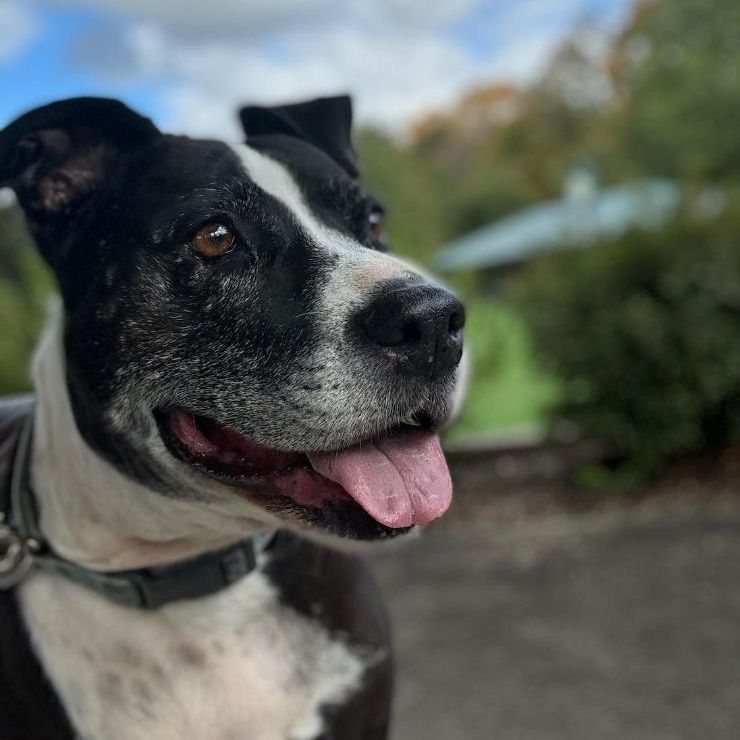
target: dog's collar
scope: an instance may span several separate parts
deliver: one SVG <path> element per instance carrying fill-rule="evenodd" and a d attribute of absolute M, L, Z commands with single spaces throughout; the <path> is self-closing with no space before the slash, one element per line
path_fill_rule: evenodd
<path fill-rule="evenodd" d="M 9 490 L 0 517 L 0 589 L 8 589 L 18 584 L 32 567 L 61 574 L 119 604 L 146 609 L 154 609 L 174 601 L 196 598 L 214 593 L 232 584 L 255 570 L 263 554 L 273 541 L 275 532 L 243 540 L 229 547 L 175 563 L 138 569 L 108 572 L 90 570 L 55 554 L 40 532 L 35 497 L 30 485 L 29 476 L 33 428 L 33 408 L 24 420 L 13 461 Z"/>

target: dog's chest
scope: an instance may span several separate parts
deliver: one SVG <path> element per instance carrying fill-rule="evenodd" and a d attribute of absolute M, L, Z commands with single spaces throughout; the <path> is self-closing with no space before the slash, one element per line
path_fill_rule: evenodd
<path fill-rule="evenodd" d="M 37 574 L 22 587 L 21 599 L 24 615 L 37 653 L 80 736 L 92 740 L 195 739 L 204 740 L 309 740 L 318 736 L 322 729 L 321 707 L 339 704 L 359 687 L 364 667 L 359 654 L 315 623 L 280 603 L 266 576 L 255 573 L 234 586 L 206 599 L 170 605 L 156 612 L 128 610 L 108 602 L 85 589 L 53 575 Z"/>

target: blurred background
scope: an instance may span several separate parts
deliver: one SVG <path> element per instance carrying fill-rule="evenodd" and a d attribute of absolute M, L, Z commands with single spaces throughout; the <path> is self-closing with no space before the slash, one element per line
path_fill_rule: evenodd
<path fill-rule="evenodd" d="M 474 359 L 468 404 L 445 440 L 457 491 L 452 513 L 403 552 L 373 558 L 395 620 L 400 669 L 395 736 L 398 740 L 740 737 L 740 260 L 740 4 L 733 0 L 351 0 L 214 0 L 200 4 L 160 0 L 0 0 L 0 127 L 35 104 L 83 93 L 120 97 L 171 132 L 239 139 L 235 110 L 245 103 L 283 102 L 348 91 L 355 97 L 357 147 L 366 184 L 389 208 L 388 241 L 395 250 L 426 265 L 458 289 L 469 307 L 467 338 Z M 0 191 L 0 394 L 29 388 L 28 359 L 41 326 L 52 281 L 35 255 L 11 196 Z"/>

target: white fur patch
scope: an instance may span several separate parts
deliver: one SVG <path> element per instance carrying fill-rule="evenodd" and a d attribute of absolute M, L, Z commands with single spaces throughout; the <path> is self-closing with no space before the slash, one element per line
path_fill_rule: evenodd
<path fill-rule="evenodd" d="M 245 145 L 233 145 L 233 149 L 241 161 L 247 173 L 260 188 L 282 202 L 289 210 L 320 252 L 332 266 L 328 271 L 315 311 L 315 319 L 320 328 L 314 352 L 323 369 L 319 378 L 322 390 L 313 390 L 302 400 L 311 418 L 322 421 L 327 430 L 340 430 L 344 439 L 360 440 L 372 433 L 379 427 L 392 426 L 408 409 L 410 404 L 419 405 L 420 397 L 405 398 L 400 388 L 389 385 L 387 389 L 377 386 L 378 375 L 382 371 L 346 341 L 346 328 L 350 317 L 363 307 L 378 283 L 403 276 L 421 275 L 432 284 L 438 282 L 417 265 L 394 256 L 370 249 L 356 240 L 320 222 L 312 212 L 290 172 L 284 165 Z M 461 366 L 456 380 L 449 383 L 449 408 L 459 408 L 464 391 Z M 326 438 L 335 445 L 340 441 L 327 433 Z"/>
<path fill-rule="evenodd" d="M 128 610 L 58 576 L 37 572 L 20 587 L 21 607 L 36 650 L 80 737 L 92 740 L 230 740 L 310 740 L 321 732 L 321 707 L 342 702 L 359 687 L 367 664 L 359 653 L 315 623 L 281 604 L 266 578 L 259 572 L 212 596 L 151 611 Z M 38 353 L 35 372 L 38 399 L 33 454 L 33 484 L 39 498 L 42 530 L 58 553 L 88 567 L 103 569 L 132 568 L 184 558 L 267 528 L 275 519 L 222 489 L 219 483 L 196 479 L 185 465 L 170 456 L 155 433 L 147 443 L 161 452 L 162 464 L 181 474 L 183 490 L 197 486 L 202 498 L 167 498 L 130 479 L 92 451 L 77 430 L 66 389 L 62 315 L 59 311 Z M 419 270 L 400 259 L 373 251 L 316 220 L 286 167 L 246 146 L 235 148 L 254 183 L 284 203 L 321 250 L 336 259 L 317 310 L 322 327 L 323 391 L 311 393 L 319 416 L 342 408 L 348 412 L 367 395 L 369 367 L 351 364 L 342 337 L 347 318 L 381 280 Z M 381 413 L 398 416 L 398 398 L 377 399 Z"/>
<path fill-rule="evenodd" d="M 210 597 L 169 605 L 157 611 L 141 611 L 122 608 L 65 579 L 44 573 L 34 574 L 21 588 L 21 604 L 34 646 L 80 737 L 91 740 L 238 740 L 312 740 L 322 729 L 321 708 L 341 702 L 359 687 L 365 664 L 359 655 L 313 622 L 282 605 L 265 577 L 258 571 L 229 588 Z"/>
<path fill-rule="evenodd" d="M 62 339 L 64 329 L 62 309 L 57 306 L 37 351 L 34 363 L 34 376 L 37 398 L 33 448 L 32 482 L 40 503 L 41 529 L 60 555 L 88 567 L 108 570 L 140 567 L 155 562 L 164 563 L 220 547 L 270 527 L 259 519 L 269 519 L 263 511 L 226 491 L 220 492 L 221 485 L 204 478 L 198 485 L 201 491 L 213 494 L 207 501 L 164 497 L 126 476 L 92 450 L 80 435 L 75 422 L 65 381 L 66 372 Z M 195 487 L 192 471 L 169 454 L 158 437 L 150 441 L 150 446 L 159 445 L 162 464 L 182 468 L 182 487 Z"/>
<path fill-rule="evenodd" d="M 80 736 L 92 740 L 160 740 L 251 738 L 255 740 L 309 740 L 321 732 L 321 707 L 340 702 L 359 686 L 365 665 L 358 652 L 332 637 L 320 625 L 281 605 L 265 577 L 259 571 L 211 597 L 172 604 L 154 612 L 123 608 L 59 576 L 37 572 L 20 587 L 21 608 L 35 649 Z M 91 450 L 77 432 L 64 380 L 61 313 L 57 314 L 38 351 L 34 369 L 38 399 L 33 455 L 33 483 L 39 497 L 42 529 L 59 554 L 94 568 L 128 568 L 185 557 L 223 544 L 250 531 L 241 499 L 218 504 L 164 498 L 127 478 Z"/>
<path fill-rule="evenodd" d="M 332 279 L 325 289 L 325 295 L 336 303 L 335 308 L 346 308 L 347 303 L 356 305 L 370 292 L 376 283 L 408 272 L 419 272 L 418 268 L 397 257 L 369 249 L 355 240 L 321 223 L 310 210 L 296 182 L 287 168 L 282 164 L 246 145 L 231 145 L 242 163 L 247 173 L 257 186 L 280 201 L 289 209 L 303 229 L 327 255 L 338 257 L 338 264 Z M 338 320 L 346 318 L 346 310 L 334 311 L 331 306 L 326 306 L 327 312 Z"/>

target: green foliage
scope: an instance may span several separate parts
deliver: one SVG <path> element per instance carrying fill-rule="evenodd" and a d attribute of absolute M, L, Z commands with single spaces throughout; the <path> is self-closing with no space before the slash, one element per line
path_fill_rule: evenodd
<path fill-rule="evenodd" d="M 424 162 L 418 160 L 412 152 L 398 146 L 391 140 L 381 134 L 371 131 L 362 131 L 358 137 L 357 145 L 362 165 L 363 181 L 369 191 L 375 193 L 388 207 L 387 231 L 389 240 L 395 250 L 422 263 L 428 260 L 434 250 L 445 238 L 443 196 L 439 181 Z"/>
<path fill-rule="evenodd" d="M 587 29 L 577 28 L 551 61 L 539 80 L 525 89 L 499 82 L 472 92 L 456 109 L 421 123 L 402 141 L 374 131 L 361 131 L 356 139 L 366 186 L 387 205 L 389 241 L 396 252 L 423 263 L 429 263 L 436 249 L 451 239 L 543 199 L 559 195 L 565 172 L 574 161 L 589 161 L 605 184 L 658 174 L 696 182 L 721 180 L 725 188 L 739 179 L 740 139 L 734 128 L 740 117 L 740 76 L 737 72 L 740 6 L 735 0 L 646 0 L 640 3 L 622 31 L 599 55 L 588 54 Z M 527 328 L 512 309 L 478 294 L 470 275 L 468 342 L 475 360 L 470 400 L 455 434 L 482 433 L 497 427 L 538 421 L 546 404 L 557 404 L 559 412 L 586 408 L 595 388 L 580 381 L 592 371 L 579 367 L 581 347 L 593 338 L 593 354 L 604 353 L 602 388 L 615 381 L 609 398 L 642 399 L 631 420 L 610 414 L 581 418 L 598 432 L 610 432 L 631 450 L 644 449 L 645 458 L 658 459 L 671 449 L 691 449 L 710 438 L 728 436 L 734 423 L 727 403 L 732 377 L 726 366 L 737 358 L 731 348 L 707 371 L 704 362 L 731 333 L 731 320 L 704 340 L 699 326 L 702 304 L 716 325 L 716 302 L 700 303 L 701 291 L 692 287 L 669 249 L 648 246 L 679 239 L 676 260 L 699 265 L 703 243 L 719 262 L 718 241 L 710 239 L 709 228 L 680 224 L 664 236 L 635 235 L 636 244 L 607 245 L 603 257 L 574 254 L 574 270 L 583 270 L 583 284 L 559 302 L 564 278 L 559 267 L 538 267 L 525 279 L 517 302 L 552 373 L 564 377 L 565 402 L 559 403 L 560 385 L 533 366 Z M 28 362 L 43 315 L 43 304 L 52 282 L 28 241 L 17 211 L 0 210 L 0 394 L 28 387 Z M 586 294 L 594 267 L 581 265 L 580 259 L 602 261 L 604 295 Z M 601 335 L 627 334 L 621 359 L 596 341 Z M 622 290 L 639 283 L 642 269 L 646 283 L 660 285 L 658 294 L 630 289 L 631 300 L 622 300 Z M 574 301 L 581 300 L 582 310 L 600 318 L 585 327 L 573 319 Z M 658 365 L 663 393 L 660 399 L 645 391 Z M 654 452 L 638 432 L 652 422 L 658 429 Z M 586 93 L 605 80 L 602 97 L 589 100 Z M 683 422 L 714 414 L 717 407 L 720 421 Z M 681 360 L 663 367 L 664 358 L 676 350 Z M 730 280 L 733 274 L 728 267 L 712 280 Z M 549 324 L 562 333 L 542 339 Z M 667 302 L 664 282 L 678 293 Z M 684 322 L 672 331 L 668 317 Z M 560 354 L 547 347 L 557 339 Z M 681 291 L 692 298 L 682 307 Z M 559 325 L 562 312 L 571 318 Z M 732 249 L 721 259 L 731 262 Z M 732 241 L 728 225 L 723 238 Z"/>
<path fill-rule="evenodd" d="M 0 395 L 16 392 L 30 388 L 29 361 L 39 333 L 45 310 L 45 303 L 51 288 L 52 282 L 48 272 L 30 241 L 21 215 L 16 208 L 0 208 Z"/>
<path fill-rule="evenodd" d="M 537 352 L 545 368 L 562 379 L 561 397 L 551 410 L 551 419 L 569 418 L 589 432 L 612 438 L 627 455 L 633 473 L 648 473 L 674 454 L 723 445 L 740 439 L 740 218 L 729 214 L 707 223 L 681 218 L 663 232 L 632 232 L 613 242 L 589 250 L 554 253 L 530 264 L 512 287 L 512 298 L 533 335 Z"/>
<path fill-rule="evenodd" d="M 403 145 L 377 132 L 364 132 L 357 141 L 367 184 L 389 205 L 391 241 L 398 250 L 425 262 L 432 250 L 452 238 L 537 201 L 559 195 L 566 172 L 573 161 L 590 161 L 605 184 L 641 177 L 667 176 L 697 182 L 709 180 L 736 181 L 740 172 L 740 141 L 733 122 L 740 119 L 740 75 L 736 73 L 740 34 L 740 5 L 734 0 L 646 0 L 639 4 L 622 32 L 601 54 L 588 54 L 588 29 L 577 28 L 551 61 L 539 80 L 525 90 L 510 89 L 508 102 L 517 113 L 492 123 L 488 118 L 495 85 L 463 100 L 457 109 L 417 127 L 416 134 Z"/>
<path fill-rule="evenodd" d="M 488 297 L 477 297 L 467 301 L 466 341 L 471 348 L 472 372 L 467 400 L 462 414 L 449 436 L 454 439 L 485 434 L 496 428 L 509 428 L 538 423 L 546 408 L 557 398 L 558 384 L 533 362 L 529 335 L 520 317 L 501 300 Z"/>
<path fill-rule="evenodd" d="M 388 208 L 388 239 L 394 250 L 425 264 L 430 260 L 436 248 L 456 236 L 468 232 L 533 202 L 539 197 L 539 192 L 519 168 L 500 163 L 495 165 L 496 152 L 481 140 L 472 151 L 466 141 L 459 157 L 454 156 L 444 147 L 438 148 L 439 142 L 421 141 L 411 146 L 402 146 L 378 132 L 364 130 L 357 137 L 357 147 L 362 165 L 363 182 L 369 191 L 377 195 Z"/>
<path fill-rule="evenodd" d="M 624 60 L 624 92 L 629 102 L 622 120 L 623 146 L 633 161 L 657 174 L 697 179 L 702 178 L 736 179 L 740 168 L 740 141 L 733 122 L 740 120 L 740 76 L 737 71 L 740 48 L 740 4 L 735 0 L 673 0 L 650 4 L 639 14 L 621 42 L 621 55 Z"/>

